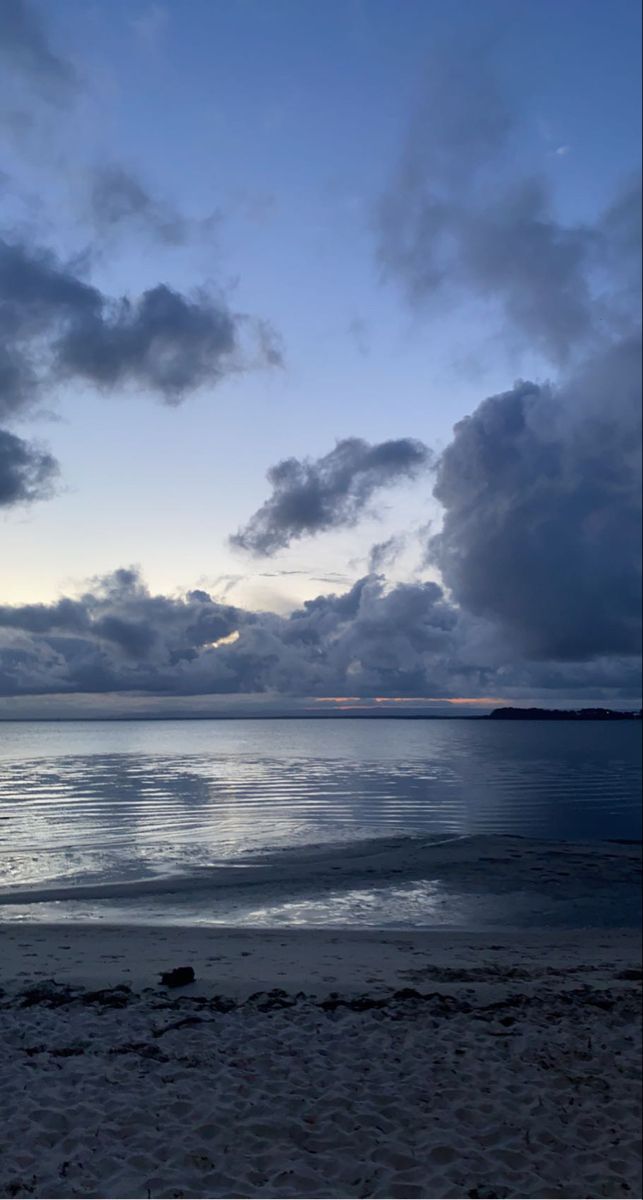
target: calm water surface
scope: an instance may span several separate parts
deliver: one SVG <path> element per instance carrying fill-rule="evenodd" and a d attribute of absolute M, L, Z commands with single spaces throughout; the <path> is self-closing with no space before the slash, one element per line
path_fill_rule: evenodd
<path fill-rule="evenodd" d="M 600 846 L 641 837 L 641 729 L 639 723 L 501 723 L 465 721 L 344 721 L 209 721 L 0 723 L 0 915 L 4 918 L 248 921 L 255 923 L 355 923 L 403 926 L 443 924 L 562 923 L 613 923 L 635 920 L 633 848 L 599 859 L 613 864 L 607 871 L 597 866 Z M 537 866 L 564 842 L 567 866 L 560 877 Z M 594 843 L 589 858 L 570 860 L 570 843 Z"/>

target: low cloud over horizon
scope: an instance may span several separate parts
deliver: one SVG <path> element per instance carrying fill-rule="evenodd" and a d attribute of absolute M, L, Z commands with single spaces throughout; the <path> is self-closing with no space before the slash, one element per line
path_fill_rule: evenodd
<path fill-rule="evenodd" d="M 452 605 L 439 585 L 429 582 L 387 586 L 381 575 L 364 576 L 344 593 L 321 594 L 285 616 L 223 604 L 201 588 L 176 596 L 152 595 L 135 569 L 122 569 L 92 584 L 86 592 L 48 604 L 0 606 L 0 696 L 89 693 L 145 693 L 151 696 L 260 695 L 285 698 L 343 696 L 372 697 L 548 697 L 583 696 L 624 703 L 638 696 L 637 660 L 603 654 L 578 662 L 520 659 L 509 649 L 501 628 Z"/>

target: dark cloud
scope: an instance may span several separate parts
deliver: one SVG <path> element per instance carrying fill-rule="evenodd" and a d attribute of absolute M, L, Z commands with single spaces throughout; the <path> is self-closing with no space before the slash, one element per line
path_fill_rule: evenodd
<path fill-rule="evenodd" d="M 231 540 L 233 544 L 255 554 L 272 554 L 300 537 L 355 523 L 376 491 L 384 487 L 415 476 L 431 464 L 430 451 L 422 442 L 407 438 L 387 441 L 373 445 L 359 438 L 339 440 L 333 450 L 317 460 L 289 458 L 271 467 L 266 475 L 273 489 L 271 496 Z"/>
<path fill-rule="evenodd" d="M 48 453 L 25 441 L 5 429 L 0 429 L 0 508 L 44 498 L 51 494 L 58 471 L 56 460 Z"/>
<path fill-rule="evenodd" d="M 290 616 L 282 635 L 288 647 L 305 647 L 309 664 L 317 666 L 319 674 L 313 692 L 321 686 L 340 688 L 340 694 L 375 695 L 426 695 L 453 686 L 453 681 L 447 682 L 449 671 L 453 672 L 456 642 L 454 636 L 458 620 L 458 613 L 445 599 L 441 588 L 434 583 L 400 584 L 387 592 L 382 577 L 366 576 L 343 595 L 321 596 L 305 603 L 301 609 Z"/>
<path fill-rule="evenodd" d="M 90 618 L 83 601 L 64 598 L 50 605 L 39 603 L 14 606 L 0 605 L 0 626 L 6 629 L 18 629 L 31 634 L 67 633 L 76 634 L 83 634 L 91 630 Z"/>
<path fill-rule="evenodd" d="M 260 695 L 273 699 L 288 696 L 551 696 L 636 696 L 636 673 L 624 658 L 603 659 L 595 663 L 516 662 L 506 643 L 485 620 L 465 616 L 434 582 L 403 584 L 388 589 L 380 576 L 360 578 L 346 593 L 320 595 L 287 616 L 245 610 L 218 602 L 201 589 L 180 597 L 150 594 L 135 571 L 125 570 L 95 582 L 83 595 L 49 604 L 0 607 L 0 693 L 7 696 L 88 693 L 112 693 L 161 696 Z"/>
<path fill-rule="evenodd" d="M 90 176 L 89 210 L 91 219 L 98 233 L 104 235 L 114 229 L 123 230 L 129 228 L 138 235 L 143 233 L 168 246 L 181 246 L 197 236 L 211 236 L 220 218 L 216 213 L 202 220 L 189 219 L 170 206 L 155 198 L 136 174 L 117 164 L 111 164 L 95 169 Z"/>
<path fill-rule="evenodd" d="M 465 54 L 456 61 L 449 55 L 431 70 L 424 104 L 412 124 L 398 171 L 378 210 L 378 256 L 386 274 L 398 281 L 413 304 L 466 296 L 494 302 L 502 316 L 505 335 L 520 334 L 525 345 L 546 355 L 563 370 L 557 384 L 518 383 L 509 391 L 489 398 L 455 427 L 454 438 L 438 462 L 434 494 L 444 507 L 443 529 L 428 540 L 428 559 L 438 568 L 461 615 L 460 633 L 468 639 L 477 619 L 492 629 L 491 658 L 497 657 L 496 638 L 503 639 L 516 663 L 528 663 L 528 677 L 556 677 L 555 663 L 569 677 L 567 664 L 622 660 L 641 651 L 641 356 L 640 327 L 641 179 L 631 180 L 591 225 L 568 224 L 557 218 L 545 180 L 520 176 L 513 147 L 517 132 L 483 57 L 477 63 Z"/>
<path fill-rule="evenodd" d="M 109 388 L 131 383 L 156 392 L 168 403 L 179 403 L 187 393 L 206 383 L 215 384 L 235 370 L 234 354 L 238 346 L 239 322 L 223 303 L 216 303 L 204 294 L 187 297 L 162 284 L 145 292 L 135 301 L 124 299 L 112 304 L 102 302 L 98 309 L 81 309 L 58 339 L 55 348 L 55 368 L 62 376 L 84 378 L 95 384 Z"/>
<path fill-rule="evenodd" d="M 98 581 L 78 599 L 67 598 L 51 604 L 0 607 L 0 689 L 6 694 L 61 692 L 149 691 L 156 694 L 261 693 L 291 695 L 340 694 L 348 689 L 366 694 L 427 694 L 426 688 L 449 689 L 478 672 L 454 661 L 455 633 L 459 618 L 436 584 L 401 585 L 387 592 L 382 579 L 372 576 L 358 581 L 345 593 L 318 596 L 288 616 L 251 612 L 215 601 L 201 589 L 179 598 L 150 594 L 135 571 L 123 570 Z"/>
<path fill-rule="evenodd" d="M 636 187 L 630 187 L 593 225 L 567 224 L 556 218 L 548 185 L 543 179 L 516 175 L 509 110 L 482 61 L 458 53 L 430 66 L 425 100 L 412 123 L 395 177 L 379 204 L 376 219 L 378 258 L 386 277 L 398 281 L 412 304 L 472 294 L 499 307 L 506 330 L 511 329 L 556 363 L 564 364 L 577 349 L 587 348 L 620 313 L 621 274 L 630 272 L 631 254 L 617 261 L 616 242 L 628 243 L 627 229 L 636 213 Z M 598 261 L 610 262 L 609 286 L 594 291 Z"/>
<path fill-rule="evenodd" d="M 439 461 L 434 494 L 445 507 L 443 530 L 430 541 L 430 552 L 456 602 L 468 611 L 497 621 L 527 658 L 582 660 L 608 654 L 636 654 L 641 648 L 641 338 L 632 336 L 593 356 L 582 369 L 556 387 L 519 382 L 511 391 L 489 398 L 455 427 L 454 438 Z"/>
<path fill-rule="evenodd" d="M 0 606 L 0 679 L 4 679 L 4 690 L 29 691 L 71 690 L 78 691 L 130 690 L 139 687 L 166 691 L 174 686 L 180 691 L 182 670 L 211 643 L 233 632 L 237 624 L 236 609 L 213 601 L 206 592 L 194 591 L 181 598 L 151 595 L 134 570 L 122 570 L 95 582 L 91 589 L 75 599 L 66 598 L 51 605 Z"/>
<path fill-rule="evenodd" d="M 224 301 L 200 291 L 188 296 L 160 283 L 135 299 L 112 299 L 81 278 L 74 266 L 61 263 L 51 252 L 0 240 L 0 319 L 3 327 L 0 348 L 0 414 L 13 414 L 28 405 L 44 386 L 51 387 L 61 380 L 84 380 L 106 389 L 130 385 L 153 391 L 169 404 L 179 403 L 189 392 L 205 384 L 216 385 L 222 378 L 260 362 L 272 365 L 279 360 L 279 352 L 268 325 L 231 312 Z M 252 352 L 244 343 L 254 343 Z"/>
<path fill-rule="evenodd" d="M 37 386 L 37 378 L 29 360 L 18 347 L 0 343 L 0 415 L 5 418 L 28 407 L 35 397 Z M 0 304 L 0 317 L 3 308 Z"/>
<path fill-rule="evenodd" d="M 57 101 L 66 99 L 78 88 L 78 79 L 72 65 L 52 50 L 34 9 L 26 0 L 3 0 L 0 4 L 0 53 L 9 69 L 26 74 L 34 87 L 48 99 Z"/>

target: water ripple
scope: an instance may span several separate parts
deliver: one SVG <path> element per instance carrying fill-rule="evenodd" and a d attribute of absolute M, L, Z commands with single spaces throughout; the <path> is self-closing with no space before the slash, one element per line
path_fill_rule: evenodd
<path fill-rule="evenodd" d="M 0 737 L 0 882 L 3 887 L 85 885 L 206 869 L 274 848 L 348 842 L 392 835 L 500 835 L 573 840 L 640 837 L 640 726 L 625 724 L 495 726 L 481 722 L 283 722 L 133 722 L 124 726 L 96 723 L 2 725 Z"/>

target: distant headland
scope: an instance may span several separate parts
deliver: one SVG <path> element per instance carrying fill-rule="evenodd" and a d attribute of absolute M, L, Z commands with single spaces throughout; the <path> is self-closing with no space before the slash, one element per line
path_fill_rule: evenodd
<path fill-rule="evenodd" d="M 592 721 L 603 720 L 641 720 L 641 710 L 624 711 L 599 708 L 587 708 L 572 710 L 549 709 L 535 707 L 525 708 L 507 707 L 503 706 L 493 710 L 482 719 L 505 720 L 588 720 Z"/>

